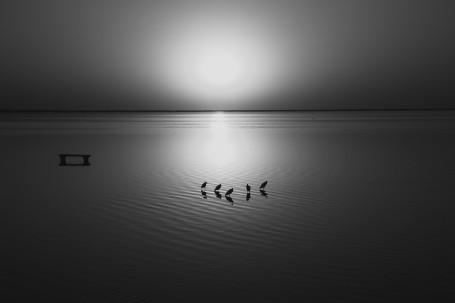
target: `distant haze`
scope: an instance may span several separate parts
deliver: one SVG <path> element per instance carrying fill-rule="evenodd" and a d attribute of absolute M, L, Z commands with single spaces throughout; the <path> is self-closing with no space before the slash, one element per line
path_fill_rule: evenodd
<path fill-rule="evenodd" d="M 0 11 L 2 46 L 0 53 L 1 96 L 0 109 L 79 110 L 184 110 L 343 109 L 426 108 L 455 108 L 455 41 L 452 36 L 455 25 L 455 1 L 404 1 L 320 0 L 316 1 L 266 0 L 242 0 L 217 1 L 199 0 L 133 1 L 91 0 L 68 1 L 52 0 L 39 1 L 25 0 L 3 4 Z"/>

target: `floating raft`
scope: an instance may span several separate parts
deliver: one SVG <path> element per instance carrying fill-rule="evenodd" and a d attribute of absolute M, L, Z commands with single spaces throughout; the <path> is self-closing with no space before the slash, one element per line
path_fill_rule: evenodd
<path fill-rule="evenodd" d="M 59 166 L 90 166 L 89 159 L 91 155 L 83 154 L 59 154 L 60 160 Z M 82 158 L 83 160 L 83 162 L 74 164 L 75 163 L 68 163 L 67 160 L 69 158 Z"/>

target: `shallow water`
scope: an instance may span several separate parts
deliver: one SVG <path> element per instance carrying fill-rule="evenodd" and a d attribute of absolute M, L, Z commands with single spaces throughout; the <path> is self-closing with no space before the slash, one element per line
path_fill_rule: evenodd
<path fill-rule="evenodd" d="M 345 112 L 341 113 L 230 113 L 1 115 L 0 120 L 2 200 L 0 213 L 2 248 L 1 284 L 18 300 L 44 298 L 48 300 L 87 302 L 265 301 L 346 301 L 377 302 L 455 297 L 455 193 L 453 189 L 455 182 L 455 115 L 451 112 Z M 59 166 L 59 153 L 91 154 L 90 166 Z M 259 192 L 259 185 L 267 180 L 266 197 Z M 235 188 L 229 202 L 223 194 L 230 188 Z M 247 202 L 246 183 L 252 185 L 251 196 Z M 200 184 L 208 181 L 205 197 L 201 192 Z M 220 199 L 212 190 L 221 182 Z"/>

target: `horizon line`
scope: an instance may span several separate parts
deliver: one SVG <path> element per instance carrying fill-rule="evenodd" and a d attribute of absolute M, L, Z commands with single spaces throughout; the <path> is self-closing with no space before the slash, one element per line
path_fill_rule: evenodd
<path fill-rule="evenodd" d="M 112 109 L 106 109 L 102 110 L 90 109 L 85 110 L 83 109 L 76 110 L 72 109 L 65 110 L 61 109 L 0 109 L 0 113 L 149 113 L 172 112 L 176 113 L 181 112 L 231 112 L 348 112 L 352 111 L 356 112 L 363 111 L 430 111 L 455 111 L 455 108 L 385 108 L 381 109 L 280 109 L 236 110 L 216 109 L 218 110 L 144 110 Z"/>

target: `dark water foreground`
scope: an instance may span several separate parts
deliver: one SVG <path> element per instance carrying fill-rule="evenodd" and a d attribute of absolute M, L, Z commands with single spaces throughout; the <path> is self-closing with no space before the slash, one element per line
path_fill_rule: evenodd
<path fill-rule="evenodd" d="M 14 295 L 7 301 L 106 302 L 360 302 L 411 302 L 455 299 L 455 115 L 449 112 L 389 113 L 273 113 L 93 115 L 2 115 L 0 120 L 1 160 L 0 181 L 1 296 Z M 58 166 L 60 153 L 91 154 L 90 166 Z M 259 184 L 268 179 L 267 197 L 259 193 Z M 230 202 L 223 196 L 228 188 L 234 188 Z M 208 181 L 205 198 L 201 193 L 200 183 Z M 246 183 L 252 186 L 250 200 L 246 199 Z M 212 191 L 219 182 L 221 199 Z"/>

